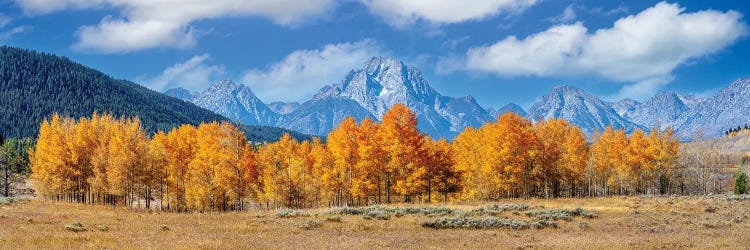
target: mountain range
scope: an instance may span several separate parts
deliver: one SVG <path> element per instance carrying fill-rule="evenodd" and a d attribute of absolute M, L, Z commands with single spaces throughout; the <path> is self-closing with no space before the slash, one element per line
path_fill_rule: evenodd
<path fill-rule="evenodd" d="M 193 104 L 146 88 L 130 81 L 115 79 L 99 71 L 74 62 L 66 58 L 39 52 L 6 46 L 0 46 L 0 137 L 18 137 L 23 138 L 36 136 L 41 122 L 55 113 L 74 118 L 90 116 L 94 112 L 108 112 L 117 117 L 129 117 L 138 116 L 145 129 L 151 133 L 160 130 L 167 131 L 182 124 L 197 124 L 214 121 L 229 121 L 227 118 Z M 298 140 L 307 139 L 312 137 L 294 131 L 274 127 L 241 125 L 248 139 L 254 141 L 275 141 L 285 133 L 289 133 Z M 169 95 L 179 95 L 184 99 L 191 99 L 191 92 L 176 90 Z M 238 96 L 244 98 L 245 92 L 238 91 Z M 266 106 L 259 103 L 260 108 Z M 262 113 L 259 109 L 254 113 Z M 276 114 L 268 109 L 268 113 Z"/>
<path fill-rule="evenodd" d="M 408 106 L 415 112 L 419 122 L 419 129 L 435 138 L 452 138 L 467 127 L 478 127 L 506 112 L 515 112 L 534 121 L 553 118 L 564 119 L 578 126 L 589 135 L 610 126 L 630 132 L 636 129 L 643 129 L 672 127 L 682 140 L 688 140 L 699 130 L 705 137 L 719 137 L 726 129 L 747 123 L 750 119 L 750 113 L 743 112 L 750 109 L 750 79 L 737 80 L 713 97 L 703 99 L 695 96 L 687 96 L 672 92 L 662 92 L 643 102 L 627 99 L 614 102 L 605 102 L 598 97 L 578 88 L 565 85 L 553 87 L 548 94 L 543 96 L 527 111 L 512 102 L 500 108 L 482 107 L 472 96 L 454 97 L 442 95 L 430 86 L 418 68 L 408 66 L 396 58 L 374 57 L 364 63 L 362 68 L 350 71 L 341 81 L 324 87 L 308 101 L 301 103 L 276 102 L 265 104 L 247 86 L 227 80 L 218 81 L 202 92 L 192 93 L 182 88 L 167 90 L 166 94 L 191 102 L 243 124 L 276 126 L 314 135 L 325 135 L 346 117 L 351 116 L 358 120 L 369 118 L 377 120 L 394 104 L 402 103 Z"/>
<path fill-rule="evenodd" d="M 340 82 L 323 87 L 312 99 L 303 103 L 290 103 L 276 102 L 266 105 L 253 94 L 249 87 L 226 80 L 218 81 L 202 92 L 192 93 L 183 89 L 167 90 L 166 94 L 191 102 L 244 124 L 277 126 L 315 135 L 325 135 L 347 117 L 352 116 L 358 120 L 369 118 L 377 120 L 391 107 L 397 103 L 404 103 L 414 111 L 419 121 L 419 129 L 434 137 L 452 138 L 468 126 L 479 126 L 494 118 L 470 96 L 456 98 L 442 95 L 433 89 L 422 76 L 419 69 L 407 66 L 395 58 L 374 57 L 366 62 L 361 69 L 350 71 Z"/>

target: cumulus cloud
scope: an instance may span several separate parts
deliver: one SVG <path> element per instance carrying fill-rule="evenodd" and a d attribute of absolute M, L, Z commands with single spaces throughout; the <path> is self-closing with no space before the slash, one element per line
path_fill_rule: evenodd
<path fill-rule="evenodd" d="M 662 2 L 635 15 L 628 16 L 617 20 L 611 28 L 597 30 L 592 33 L 581 23 L 554 26 L 545 31 L 521 39 L 511 36 L 490 45 L 468 49 L 465 60 L 465 70 L 488 73 L 504 76 L 545 76 L 591 75 L 622 83 L 637 83 L 621 89 L 620 95 L 640 98 L 652 94 L 671 80 L 671 72 L 679 66 L 694 60 L 717 52 L 727 47 L 746 34 L 748 29 L 739 12 L 733 11 L 724 12 L 709 10 L 687 13 L 679 5 Z"/>
<path fill-rule="evenodd" d="M 519 12 L 537 3 L 537 0 L 466 0 L 462 1 L 448 0 L 411 0 L 407 1 L 399 0 L 361 0 L 372 12 L 385 18 L 388 22 L 394 26 L 399 27 L 416 22 L 420 20 L 435 23 L 457 23 L 472 20 L 478 20 L 497 15 L 502 12 Z"/>
<path fill-rule="evenodd" d="M 160 92 L 177 87 L 182 87 L 191 91 L 202 91 L 213 81 L 225 77 L 226 73 L 225 69 L 223 65 L 211 65 L 206 63 L 211 57 L 207 54 L 195 56 L 185 62 L 181 62 L 167 68 L 159 75 L 155 77 L 140 80 L 143 85 Z"/>
<path fill-rule="evenodd" d="M 303 101 L 313 96 L 321 87 L 341 80 L 346 72 L 359 67 L 368 59 L 374 55 L 383 54 L 381 47 L 374 41 L 369 39 L 364 41 L 333 44 L 326 45 L 320 49 L 294 51 L 281 60 L 264 69 L 253 69 L 246 71 L 242 78 L 242 82 L 249 85 L 260 99 L 266 101 Z"/>
<path fill-rule="evenodd" d="M 569 66 L 570 60 L 580 54 L 581 45 L 586 39 L 586 28 L 579 22 L 572 25 L 560 25 L 552 27 L 544 32 L 538 33 L 520 40 L 513 35 L 490 46 L 470 48 L 467 54 L 466 68 L 473 71 L 488 72 L 494 73 L 499 75 L 514 76 L 532 75 L 545 76 L 559 74 L 566 72 L 564 69 Z"/>
<path fill-rule="evenodd" d="M 150 48 L 163 47 L 183 48 L 193 46 L 196 42 L 195 30 L 190 24 L 197 20 L 217 18 L 229 16 L 254 16 L 266 18 L 277 24 L 286 26 L 293 25 L 305 20 L 319 16 L 329 10 L 334 4 L 334 0 L 308 0 L 304 1 L 290 0 L 215 0 L 209 1 L 187 0 L 24 0 L 16 0 L 17 4 L 29 15 L 36 15 L 71 9 L 93 9 L 104 8 L 121 10 L 121 16 L 117 17 L 108 16 L 101 20 L 99 24 L 80 27 L 76 34 L 79 41 L 74 47 L 81 50 L 106 53 L 125 52 Z"/>

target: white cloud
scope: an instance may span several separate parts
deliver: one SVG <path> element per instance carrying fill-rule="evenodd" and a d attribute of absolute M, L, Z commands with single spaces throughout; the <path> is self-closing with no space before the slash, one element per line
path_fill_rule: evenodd
<path fill-rule="evenodd" d="M 3 13 L 0 13 L 0 28 L 2 28 L 9 24 L 12 20 L 13 19 L 9 16 Z"/>
<path fill-rule="evenodd" d="M 202 91 L 213 81 L 225 77 L 226 73 L 224 66 L 220 65 L 210 65 L 205 62 L 211 58 L 208 54 L 194 56 L 187 61 L 176 64 L 167 68 L 158 76 L 151 78 L 141 80 L 143 85 L 160 92 L 177 87 L 182 87 L 191 91 Z"/>
<path fill-rule="evenodd" d="M 502 12 L 519 12 L 537 3 L 537 0 L 466 0 L 462 1 L 448 0 L 359 0 L 365 5 L 374 13 L 383 17 L 393 26 L 400 27 L 416 22 L 420 20 L 435 23 L 457 23 L 472 20 L 478 20 L 497 15 Z"/>
<path fill-rule="evenodd" d="M 24 25 L 25 26 L 20 26 L 7 30 L 4 31 L 0 30 L 0 41 L 6 41 L 10 39 L 14 36 L 18 34 L 27 33 L 25 32 L 30 32 L 33 28 L 32 26 Z"/>
<path fill-rule="evenodd" d="M 618 14 L 624 14 L 629 12 L 629 8 L 623 4 L 622 3 L 617 7 L 612 9 L 606 10 L 600 7 L 595 7 L 590 9 L 589 12 L 593 14 L 608 16 Z"/>
<path fill-rule="evenodd" d="M 466 41 L 471 37 L 468 36 L 464 36 L 454 39 L 448 39 L 443 42 L 440 46 L 440 49 L 453 50 L 455 50 L 458 46 L 460 44 Z"/>
<path fill-rule="evenodd" d="M 28 15 L 43 14 L 70 9 L 96 9 L 101 8 L 121 10 L 121 17 L 104 17 L 97 26 L 81 26 L 76 34 L 79 40 L 75 48 L 83 50 L 106 53 L 123 52 L 160 47 L 168 47 L 183 48 L 192 46 L 196 43 L 194 29 L 190 24 L 197 20 L 217 18 L 231 16 L 254 16 L 266 18 L 277 24 L 287 26 L 296 24 L 308 19 L 317 17 L 331 9 L 334 4 L 334 0 L 308 0 L 304 1 L 290 0 L 214 0 L 210 1 L 196 0 L 15 0 Z"/>
<path fill-rule="evenodd" d="M 672 75 L 666 75 L 664 76 L 651 78 L 639 81 L 632 84 L 626 85 L 621 88 L 618 92 L 614 94 L 609 96 L 605 96 L 604 99 L 612 101 L 620 100 L 625 98 L 629 98 L 637 100 L 644 100 L 650 98 L 662 88 L 675 79 Z"/>
<path fill-rule="evenodd" d="M 573 4 L 571 4 L 566 7 L 560 15 L 556 16 L 546 19 L 546 20 L 557 23 L 567 23 L 573 21 L 577 19 L 576 9 L 577 7 Z"/>
<path fill-rule="evenodd" d="M 181 24 L 167 21 L 155 20 L 148 20 L 128 21 L 120 19 L 114 19 L 107 17 L 102 20 L 98 26 L 84 26 L 78 29 L 76 34 L 81 40 L 73 47 L 78 50 L 105 53 L 126 52 L 138 50 L 146 48 L 163 47 L 167 47 L 184 48 L 191 47 L 196 43 L 194 33 L 192 29 L 185 27 Z"/>
<path fill-rule="evenodd" d="M 544 76 L 562 73 L 571 59 L 580 53 L 580 45 L 586 38 L 586 29 L 580 22 L 572 25 L 559 25 L 520 40 L 513 35 L 490 46 L 471 48 L 467 53 L 466 68 L 473 71 L 490 72 L 500 75 L 533 75 Z"/>
<path fill-rule="evenodd" d="M 107 1 L 103 0 L 15 0 L 16 3 L 23 9 L 26 14 L 37 15 L 45 14 L 57 11 L 69 9 L 86 9 L 102 7 Z"/>
<path fill-rule="evenodd" d="M 531 35 L 521 40 L 513 36 L 508 37 L 492 45 L 468 49 L 465 61 L 465 70 L 488 73 L 504 76 L 532 76 L 555 77 L 573 75 L 591 75 L 622 83 L 637 83 L 620 90 L 623 95 L 643 95 L 647 92 L 654 92 L 671 80 L 671 72 L 679 66 L 722 50 L 746 34 L 748 29 L 746 24 L 741 21 L 742 15 L 735 11 L 724 12 L 709 10 L 687 13 L 679 5 L 662 2 L 637 14 L 618 19 L 611 28 L 601 29 L 591 33 L 579 22 L 574 24 L 554 26 L 545 31 Z"/>
<path fill-rule="evenodd" d="M 328 44 L 321 49 L 309 50 L 300 50 L 292 52 L 282 60 L 271 65 L 266 69 L 252 69 L 247 71 L 242 78 L 242 82 L 249 85 L 259 98 L 267 102 L 274 101 L 303 101 L 313 96 L 323 86 L 334 83 L 342 79 L 347 71 L 357 68 L 369 58 L 383 53 L 379 45 L 374 40 L 364 40 L 359 42 L 349 43 Z"/>

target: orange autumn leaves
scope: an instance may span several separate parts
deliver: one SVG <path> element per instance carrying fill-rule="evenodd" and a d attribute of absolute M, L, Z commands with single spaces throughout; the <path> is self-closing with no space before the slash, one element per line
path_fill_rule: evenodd
<path fill-rule="evenodd" d="M 110 115 L 94 113 L 91 119 L 83 118 L 76 120 L 55 115 L 48 121 L 42 122 L 36 147 L 30 154 L 32 175 L 37 191 L 46 197 L 93 204 L 124 204 L 132 206 L 137 202 L 151 208 L 153 201 L 157 201 L 161 208 L 180 211 L 195 210 L 201 211 L 216 210 L 227 210 L 240 207 L 246 198 L 257 167 L 252 147 L 247 144 L 243 133 L 229 123 L 209 123 L 198 126 L 184 125 L 167 133 L 160 132 L 150 138 L 141 126 L 138 119 L 116 119 Z"/>
<path fill-rule="evenodd" d="M 595 136 L 591 145 L 580 129 L 562 120 L 551 120 L 535 123 L 513 113 L 507 113 L 479 128 L 467 128 L 451 142 L 432 139 L 418 130 L 416 116 L 405 105 L 396 105 L 378 122 L 366 119 L 358 123 L 352 118 L 347 118 L 327 136 L 325 143 L 318 139 L 299 142 L 286 135 L 276 142 L 254 146 L 246 140 L 242 131 L 228 123 L 209 123 L 198 126 L 184 125 L 166 133 L 160 132 L 149 138 L 136 119 L 115 119 L 110 115 L 94 114 L 92 118 L 66 119 L 55 116 L 42 124 L 36 149 L 32 153 L 32 176 L 40 193 L 48 197 L 81 202 L 154 206 L 154 202 L 164 210 L 195 211 L 240 210 L 250 203 L 268 207 L 361 206 L 371 204 L 397 202 L 433 202 L 452 199 L 471 200 L 491 200 L 509 197 L 551 197 L 664 192 L 670 188 L 672 167 L 679 146 L 671 131 L 649 133 L 637 130 L 628 137 L 623 131 L 608 129 Z"/>
<path fill-rule="evenodd" d="M 463 173 L 461 198 L 470 200 L 479 199 L 494 199 L 514 197 L 531 197 L 592 196 L 616 194 L 669 193 L 674 175 L 673 163 L 680 148 L 671 128 L 664 132 L 654 131 L 647 135 L 641 130 L 636 130 L 629 136 L 622 130 L 613 130 L 610 126 L 601 133 L 593 136 L 593 143 L 587 142 L 584 134 L 579 128 L 559 119 L 546 120 L 533 124 L 528 120 L 514 113 L 507 113 L 500 116 L 497 122 L 489 123 L 478 129 L 468 128 L 453 141 L 456 163 L 456 169 Z"/>

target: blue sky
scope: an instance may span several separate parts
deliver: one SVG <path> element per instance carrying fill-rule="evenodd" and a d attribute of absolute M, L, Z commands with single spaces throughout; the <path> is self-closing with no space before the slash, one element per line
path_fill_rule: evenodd
<path fill-rule="evenodd" d="M 321 87 L 339 81 L 350 70 L 359 67 L 370 56 L 393 56 L 421 69 L 432 86 L 444 95 L 456 96 L 473 95 L 482 105 L 497 107 L 512 101 L 526 107 L 556 84 L 575 85 L 610 100 L 626 97 L 642 100 L 660 91 L 672 90 L 687 94 L 710 95 L 737 78 L 750 76 L 746 61 L 750 52 L 748 20 L 750 5 L 742 1 L 643 1 L 445 0 L 306 0 L 218 0 L 212 1 L 166 0 L 139 1 L 135 0 L 0 0 L 0 43 L 62 55 L 116 77 L 131 80 L 159 91 L 179 86 L 201 91 L 213 81 L 230 78 L 250 86 L 263 101 L 305 101 Z"/>

